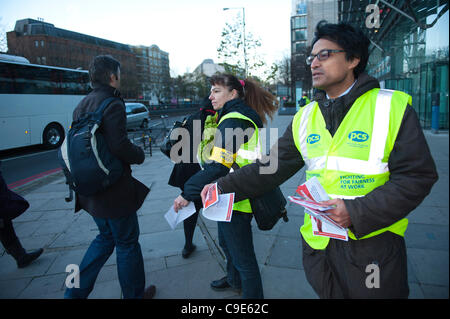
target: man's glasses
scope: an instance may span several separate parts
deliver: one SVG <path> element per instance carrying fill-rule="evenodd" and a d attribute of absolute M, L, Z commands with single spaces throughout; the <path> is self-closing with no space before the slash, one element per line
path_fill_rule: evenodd
<path fill-rule="evenodd" d="M 306 58 L 306 61 L 307 65 L 311 65 L 315 57 L 317 57 L 319 61 L 323 61 L 328 59 L 331 53 L 345 52 L 345 50 L 330 50 L 324 49 L 326 50 L 321 50 L 321 51 L 314 55 L 311 55 Z"/>

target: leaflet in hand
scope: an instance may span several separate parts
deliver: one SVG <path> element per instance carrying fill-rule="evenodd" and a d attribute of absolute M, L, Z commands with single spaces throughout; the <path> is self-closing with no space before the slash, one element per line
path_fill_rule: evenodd
<path fill-rule="evenodd" d="M 310 216 L 314 235 L 319 236 L 323 236 L 347 241 L 348 239 L 347 229 L 342 227 L 329 217 L 330 214 L 325 211 L 334 208 L 334 206 L 324 206 L 319 203 L 330 199 L 326 192 L 321 185 L 317 178 L 313 177 L 297 188 L 297 193 L 301 196 L 290 196 L 288 197 L 290 201 L 304 207 Z"/>
<path fill-rule="evenodd" d="M 211 206 L 215 204 L 219 201 L 219 197 L 217 183 L 213 183 L 209 188 L 206 194 L 205 201 L 203 204 L 204 209 L 206 209 Z"/>
<path fill-rule="evenodd" d="M 169 210 L 164 216 L 172 229 L 172 230 L 182 221 L 186 219 L 192 215 L 196 212 L 195 206 L 193 202 L 190 202 L 188 206 L 184 207 L 177 212 L 175 212 L 173 204 L 172 206 Z"/>
<path fill-rule="evenodd" d="M 202 213 L 204 217 L 211 220 L 218 221 L 230 222 L 232 217 L 233 208 L 234 200 L 234 193 L 222 194 L 219 195 L 217 189 L 217 182 L 211 187 L 209 188 L 206 197 L 203 208 Z"/>

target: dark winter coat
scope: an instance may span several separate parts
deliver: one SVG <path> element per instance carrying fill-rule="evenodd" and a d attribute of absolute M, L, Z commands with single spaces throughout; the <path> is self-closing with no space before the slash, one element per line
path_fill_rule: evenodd
<path fill-rule="evenodd" d="M 204 124 L 207 116 L 216 114 L 212 107 L 211 103 L 208 98 L 204 103 L 204 106 L 197 112 L 188 117 L 192 120 L 199 120 L 201 123 L 199 132 L 194 132 L 193 129 L 189 131 L 191 138 L 189 141 L 189 145 L 191 157 L 189 163 L 182 162 L 175 164 L 171 173 L 168 184 L 175 187 L 178 187 L 183 190 L 185 182 L 192 176 L 201 170 L 200 165 L 196 161 L 196 157 L 198 146 L 198 142 L 195 146 L 193 141 L 200 141 L 202 133 L 204 128 Z M 199 134 L 200 136 L 195 139 L 193 138 L 194 134 Z"/>
<path fill-rule="evenodd" d="M 115 96 L 120 98 L 112 103 L 105 109 L 102 123 L 99 129 L 103 134 L 106 142 L 111 153 L 122 161 L 124 169 L 124 173 L 117 183 L 100 193 L 87 197 L 77 194 L 76 193 L 75 212 L 83 209 L 95 217 L 102 218 L 117 218 L 126 216 L 137 211 L 141 206 L 149 191 L 148 187 L 136 179 L 132 177 L 130 164 L 140 164 L 144 162 L 145 155 L 142 149 L 132 143 L 128 138 L 126 127 L 126 115 L 124 101 L 120 97 L 120 93 L 115 89 L 109 86 L 98 86 L 82 100 L 73 112 L 73 120 L 77 120 L 83 113 L 95 111 L 100 105 L 103 100 L 109 97 Z"/>
<path fill-rule="evenodd" d="M 198 172 L 188 180 L 185 184 L 182 196 L 187 200 L 192 201 L 200 199 L 200 193 L 204 186 L 209 183 L 216 180 L 220 177 L 225 176 L 231 169 L 220 163 L 213 161 L 204 165 L 204 169 Z M 241 145 L 239 145 L 235 135 L 229 136 L 228 129 L 235 129 L 240 128 L 244 131 L 249 128 L 254 128 L 253 124 L 247 120 L 232 118 L 223 120 L 218 126 L 217 130 L 221 134 L 217 134 L 214 139 L 214 147 L 224 149 L 233 154 L 237 153 Z M 263 127 L 263 124 L 258 114 L 240 98 L 237 98 L 225 103 L 222 109 L 218 110 L 218 115 L 217 122 L 219 123 L 222 117 L 231 112 L 238 112 L 250 118 L 259 128 Z M 248 141 L 246 136 L 241 142 L 245 143 Z"/>
<path fill-rule="evenodd" d="M 436 168 L 415 111 L 409 104 L 404 114 L 395 144 L 388 161 L 390 176 L 388 181 L 365 196 L 350 200 L 344 200 L 352 222 L 351 231 L 359 238 L 374 231 L 388 226 L 405 217 L 423 201 L 438 178 Z M 282 136 L 271 149 L 270 162 L 277 161 L 278 169 L 274 174 L 259 174 L 260 166 L 265 165 L 271 165 L 266 160 L 248 165 L 218 180 L 218 184 L 224 193 L 235 192 L 235 201 L 257 197 L 283 183 L 304 166 L 304 162 L 294 142 L 291 122 Z M 336 99 L 327 99 L 323 91 L 318 91 L 314 99 L 318 101 L 320 109 L 325 120 L 328 131 L 333 136 L 347 113 L 357 98 L 366 92 L 380 86 L 377 80 L 363 73 L 348 94 Z"/>
<path fill-rule="evenodd" d="M 12 191 L 8 188 L 6 183 L 0 171 L 0 219 L 11 220 L 17 217 L 26 211 L 29 207 L 29 203 L 23 197 Z"/>

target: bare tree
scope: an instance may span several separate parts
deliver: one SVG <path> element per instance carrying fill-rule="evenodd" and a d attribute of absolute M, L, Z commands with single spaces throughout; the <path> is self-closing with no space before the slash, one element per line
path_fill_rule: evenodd
<path fill-rule="evenodd" d="M 8 49 L 7 42 L 6 30 L 4 25 L 1 20 L 3 19 L 0 16 L 0 52 L 4 52 L 6 53 Z"/>
<path fill-rule="evenodd" d="M 229 72 L 239 76 L 243 76 L 245 72 L 245 66 L 247 63 L 248 72 L 247 76 L 257 73 L 266 64 L 260 56 L 258 50 L 261 46 L 261 41 L 250 32 L 246 32 L 245 37 L 245 57 L 243 48 L 244 44 L 243 37 L 243 23 L 239 13 L 232 23 L 227 23 L 223 29 L 221 37 L 221 41 L 217 49 L 219 61 L 220 60 L 224 61 L 221 63 L 225 68 L 226 72 Z"/>

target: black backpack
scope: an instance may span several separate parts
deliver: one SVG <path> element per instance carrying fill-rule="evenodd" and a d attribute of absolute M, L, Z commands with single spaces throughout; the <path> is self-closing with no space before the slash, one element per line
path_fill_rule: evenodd
<path fill-rule="evenodd" d="M 193 145 L 193 141 L 192 139 L 193 135 L 197 133 L 202 134 L 203 130 L 204 122 L 206 116 L 202 110 L 200 110 L 184 118 L 181 122 L 179 121 L 174 122 L 173 127 L 171 128 L 161 144 L 160 147 L 161 152 L 169 158 L 170 158 L 170 153 L 173 146 L 180 141 L 181 137 L 176 140 L 171 138 L 172 131 L 177 130 L 175 129 L 182 128 L 188 131 L 191 138 L 189 142 L 190 143 L 191 157 L 191 163 L 196 155 L 197 151 Z M 200 120 L 201 122 L 200 132 L 194 132 L 194 120 Z M 179 154 L 177 155 L 181 156 L 181 148 Z"/>
<path fill-rule="evenodd" d="M 111 154 L 109 150 L 103 135 L 97 130 L 101 124 L 104 110 L 111 102 L 118 98 L 112 97 L 105 99 L 95 112 L 83 114 L 78 120 L 73 122 L 66 138 L 60 148 L 58 154 L 66 178 L 66 182 L 70 189 L 83 196 L 91 196 L 107 188 L 118 180 L 122 176 L 123 170 L 122 162 L 118 158 Z M 72 195 L 69 200 L 67 197 L 65 201 L 71 201 Z"/>

